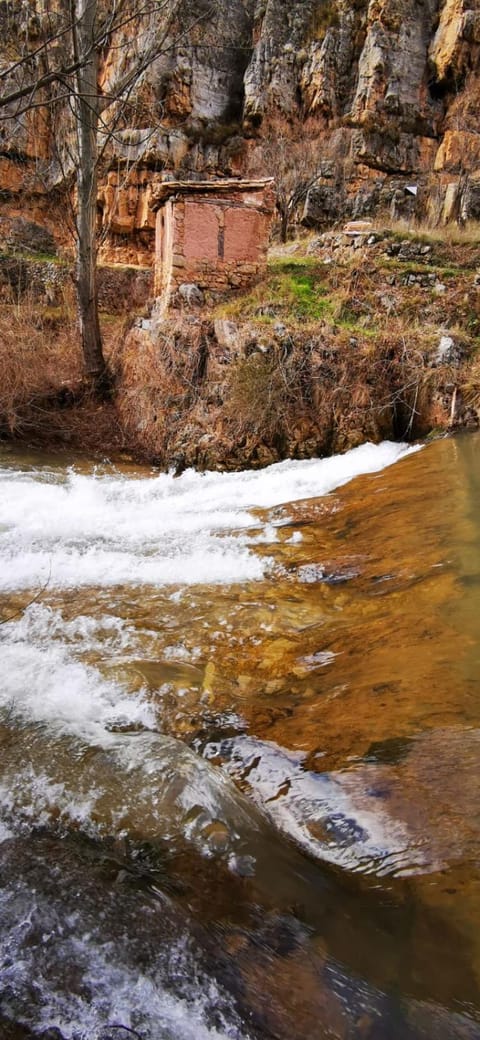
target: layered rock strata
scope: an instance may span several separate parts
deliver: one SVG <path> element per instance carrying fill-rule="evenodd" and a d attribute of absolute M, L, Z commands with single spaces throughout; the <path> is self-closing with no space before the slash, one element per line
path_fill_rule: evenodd
<path fill-rule="evenodd" d="M 312 182 L 298 209 L 306 223 L 316 226 L 387 210 L 393 217 L 425 217 L 435 222 L 480 217 L 480 111 L 477 103 L 480 74 L 480 6 L 477 0 L 291 0 L 216 0 L 214 8 L 185 0 L 181 22 L 171 26 L 166 44 L 159 19 L 127 21 L 102 54 L 100 91 L 109 96 L 131 62 L 138 61 L 141 44 L 157 35 L 160 55 L 141 75 L 105 152 L 99 199 L 99 225 L 103 260 L 147 265 L 153 261 L 153 219 L 149 202 L 153 186 L 170 176 L 195 179 L 222 176 L 285 176 L 274 160 L 279 137 L 291 142 L 291 179 Z M 60 245 L 69 243 L 68 221 L 59 220 L 66 207 L 51 204 L 71 186 L 73 143 L 72 119 L 53 117 L 45 95 L 45 105 L 26 112 L 18 119 L 1 121 L 0 188 L 3 214 L 30 215 L 52 231 Z M 16 40 L 27 38 L 32 50 L 43 37 L 47 18 L 66 16 L 66 0 L 30 0 L 14 18 L 9 3 L 1 6 L 4 69 Z"/>

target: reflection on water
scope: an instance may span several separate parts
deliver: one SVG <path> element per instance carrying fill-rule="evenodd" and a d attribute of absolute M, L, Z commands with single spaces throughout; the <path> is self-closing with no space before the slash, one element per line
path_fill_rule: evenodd
<path fill-rule="evenodd" d="M 0 824 L 0 1031 L 13 1040 L 49 1032 L 48 1040 L 110 1040 L 134 1030 L 145 1040 L 198 1037 L 402 1040 L 480 1038 L 480 781 L 479 776 L 480 438 L 439 441 L 402 459 L 397 445 L 362 449 L 335 461 L 285 464 L 257 474 L 160 476 L 129 468 L 124 471 L 6 455 L 0 474 L 1 615 Z"/>

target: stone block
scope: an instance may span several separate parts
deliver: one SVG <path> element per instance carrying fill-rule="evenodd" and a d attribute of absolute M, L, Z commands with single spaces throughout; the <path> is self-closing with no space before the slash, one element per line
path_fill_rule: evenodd
<path fill-rule="evenodd" d="M 204 301 L 204 294 L 198 285 L 193 283 L 182 283 L 179 287 L 178 292 L 184 302 L 191 307 L 198 307 L 203 305 Z"/>
<path fill-rule="evenodd" d="M 239 332 L 238 327 L 234 322 L 224 319 L 218 319 L 214 321 L 214 330 L 217 341 L 220 347 L 225 350 L 231 350 L 238 346 L 238 342 Z"/>

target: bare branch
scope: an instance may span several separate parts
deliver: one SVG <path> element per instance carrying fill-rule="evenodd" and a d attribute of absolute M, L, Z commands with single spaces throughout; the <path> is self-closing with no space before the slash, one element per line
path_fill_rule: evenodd
<path fill-rule="evenodd" d="M 25 615 L 26 610 L 39 600 L 48 587 L 51 576 L 51 560 L 50 562 L 49 573 L 46 582 L 39 590 L 35 596 L 24 606 L 19 608 L 10 615 L 0 620 L 0 625 L 6 624 L 17 617 Z"/>
<path fill-rule="evenodd" d="M 125 1032 L 129 1035 L 135 1038 L 135 1040 L 144 1040 L 144 1039 L 139 1032 L 132 1028 L 121 1024 L 112 1023 L 104 1027 L 102 1031 L 109 1030 L 121 1030 Z"/>
<path fill-rule="evenodd" d="M 124 144 L 117 131 L 128 112 L 132 94 L 149 67 L 161 57 L 170 54 L 193 33 L 196 27 L 214 14 L 215 3 L 197 9 L 198 14 L 188 17 L 184 0 L 146 0 L 138 6 L 134 0 L 112 0 L 105 13 L 99 0 L 66 0 L 66 17 L 58 22 L 47 9 L 40 42 L 25 40 L 24 53 L 0 69 L 0 120 L 8 120 L 23 130 L 21 120 L 32 111 L 40 111 L 50 134 L 50 149 L 62 174 L 76 178 L 75 227 L 77 261 L 76 276 L 79 320 L 86 371 L 92 386 L 100 392 L 107 392 L 108 375 L 103 355 L 98 314 L 98 294 L 96 278 L 97 250 L 97 185 L 98 171 L 109 143 Z M 58 120 L 58 112 L 72 120 L 72 132 L 61 133 L 61 145 L 52 131 Z M 160 125 L 155 119 L 155 127 L 147 126 L 143 133 L 146 142 Z M 115 52 L 125 48 L 125 61 L 117 62 Z M 131 25 L 138 27 L 133 43 L 131 38 Z M 107 81 L 101 86 L 102 72 Z M 132 174 L 130 165 L 124 176 Z"/>

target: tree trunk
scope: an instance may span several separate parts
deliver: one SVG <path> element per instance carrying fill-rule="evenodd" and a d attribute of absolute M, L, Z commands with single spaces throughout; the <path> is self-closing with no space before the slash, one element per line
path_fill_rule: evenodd
<path fill-rule="evenodd" d="M 289 221 L 289 213 L 288 206 L 285 206 L 281 211 L 280 239 L 282 244 L 287 242 Z"/>
<path fill-rule="evenodd" d="M 71 4 L 75 9 L 76 17 L 73 29 L 75 53 L 82 60 L 75 77 L 75 101 L 78 149 L 77 190 L 77 249 L 76 282 L 80 331 L 86 376 L 95 391 L 101 395 L 108 390 L 108 376 L 103 352 L 98 313 L 96 230 L 97 214 L 97 170 L 98 150 L 97 137 L 99 113 L 98 82 L 98 53 L 94 44 L 97 5 L 96 0 L 77 0 Z"/>

